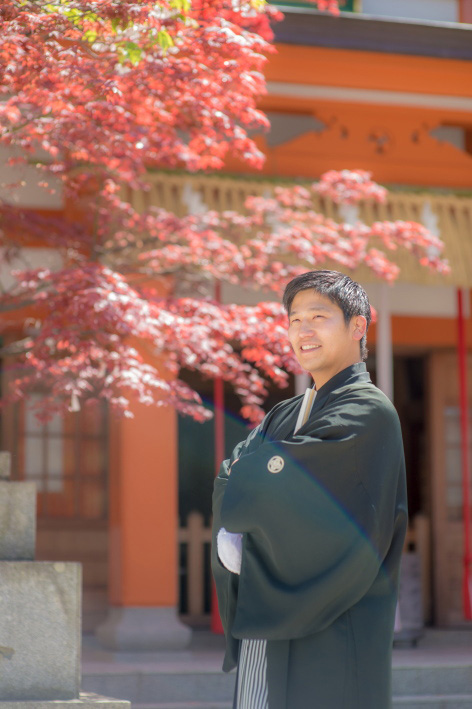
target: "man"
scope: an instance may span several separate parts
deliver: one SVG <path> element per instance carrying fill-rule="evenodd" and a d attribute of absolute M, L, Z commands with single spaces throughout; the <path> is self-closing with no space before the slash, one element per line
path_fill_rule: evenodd
<path fill-rule="evenodd" d="M 213 500 L 214 518 L 212 565 L 227 645 L 223 668 L 226 672 L 238 665 L 234 707 L 244 709 L 388 709 L 391 705 L 391 653 L 400 561 L 407 523 L 406 487 L 403 449 L 398 415 L 387 397 L 372 384 L 364 363 L 366 356 L 366 333 L 372 316 L 367 296 L 361 286 L 339 272 L 318 270 L 293 279 L 286 287 L 283 302 L 288 314 L 288 336 L 298 362 L 313 378 L 316 391 L 310 412 L 307 393 L 276 405 L 246 440 L 237 445 L 230 459 L 223 462 L 215 484 Z"/>

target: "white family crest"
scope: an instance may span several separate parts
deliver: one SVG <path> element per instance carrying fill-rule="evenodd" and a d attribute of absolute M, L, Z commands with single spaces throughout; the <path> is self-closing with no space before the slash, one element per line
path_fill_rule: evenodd
<path fill-rule="evenodd" d="M 269 472 L 274 473 L 279 473 L 283 469 L 284 465 L 284 459 L 280 456 L 274 456 L 267 462 L 267 468 Z"/>

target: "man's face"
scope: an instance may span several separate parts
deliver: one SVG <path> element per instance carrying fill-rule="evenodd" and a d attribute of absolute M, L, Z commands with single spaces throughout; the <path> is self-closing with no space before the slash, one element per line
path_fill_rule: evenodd
<path fill-rule="evenodd" d="M 327 297 L 319 294 L 311 289 L 298 292 L 292 303 L 289 319 L 288 337 L 300 366 L 311 374 L 318 389 L 336 374 L 352 364 L 361 361 L 359 344 L 366 328 L 366 319 L 362 316 L 356 316 L 346 325 L 342 309 Z"/>

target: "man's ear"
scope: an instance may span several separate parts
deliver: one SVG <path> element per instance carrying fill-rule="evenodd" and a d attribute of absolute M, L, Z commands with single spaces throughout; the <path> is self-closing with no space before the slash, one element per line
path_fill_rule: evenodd
<path fill-rule="evenodd" d="M 353 339 L 360 341 L 365 334 L 367 329 L 367 322 L 365 316 L 357 315 L 352 318 L 351 322 Z"/>

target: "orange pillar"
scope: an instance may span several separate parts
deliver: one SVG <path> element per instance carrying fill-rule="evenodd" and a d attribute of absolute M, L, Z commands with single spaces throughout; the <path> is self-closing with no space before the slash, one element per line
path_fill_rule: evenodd
<path fill-rule="evenodd" d="M 134 418 L 117 418 L 112 416 L 110 435 L 110 469 L 109 594 L 110 608 L 108 618 L 97 630 L 97 636 L 102 645 L 113 650 L 145 650 L 178 649 L 187 646 L 192 632 L 179 621 L 177 614 L 178 588 L 178 544 L 177 540 L 178 520 L 177 434 L 176 413 L 171 407 L 147 406 L 134 400 L 131 407 Z M 156 364 L 149 355 L 146 362 Z"/>

